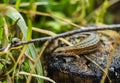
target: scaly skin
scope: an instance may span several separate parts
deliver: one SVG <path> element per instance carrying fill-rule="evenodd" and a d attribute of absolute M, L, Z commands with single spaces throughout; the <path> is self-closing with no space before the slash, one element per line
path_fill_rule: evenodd
<path fill-rule="evenodd" d="M 89 36 L 79 43 L 73 46 L 69 46 L 61 47 L 57 48 L 54 52 L 55 55 L 60 55 L 71 56 L 72 54 L 72 56 L 76 55 L 74 56 L 79 55 L 88 54 L 98 49 L 98 48 L 100 44 L 100 39 L 99 38 L 95 33 L 89 32 L 90 33 L 85 33 L 83 34 L 89 35 Z"/>

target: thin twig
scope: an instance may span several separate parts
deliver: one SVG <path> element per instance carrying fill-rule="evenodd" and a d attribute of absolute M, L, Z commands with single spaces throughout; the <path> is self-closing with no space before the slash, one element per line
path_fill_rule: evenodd
<path fill-rule="evenodd" d="M 70 31 L 56 35 L 55 36 L 47 37 L 38 38 L 27 41 L 25 41 L 14 44 L 11 45 L 10 48 L 12 47 L 16 47 L 22 45 L 32 43 L 43 41 L 49 40 L 50 41 L 56 39 L 60 37 L 64 37 L 68 36 L 79 33 L 86 32 L 96 31 L 100 30 L 98 31 L 103 30 L 120 30 L 120 24 L 114 24 L 112 25 L 104 26 L 90 27 L 84 27 L 84 28 L 71 31 Z M 2 51 L 6 48 L 1 48 L 0 51 Z"/>

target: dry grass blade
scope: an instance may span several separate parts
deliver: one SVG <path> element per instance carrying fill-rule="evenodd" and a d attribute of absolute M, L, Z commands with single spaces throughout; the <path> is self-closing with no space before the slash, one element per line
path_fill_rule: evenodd
<path fill-rule="evenodd" d="M 37 65 L 39 61 L 41 56 L 43 53 L 49 42 L 47 42 L 49 41 L 45 42 L 42 49 L 41 49 L 40 53 L 37 58 L 36 61 L 35 61 L 33 66 L 31 70 L 30 69 L 30 73 L 31 74 L 36 70 L 34 70 Z M 26 83 L 30 83 L 32 76 L 30 75 L 29 74 L 29 76 Z"/>
<path fill-rule="evenodd" d="M 34 27 L 33 26 L 32 30 L 38 32 L 49 35 L 53 36 L 58 34 L 56 34 L 50 31 L 38 28 Z M 74 46 L 72 44 L 63 38 L 57 38 L 70 46 Z"/>
<path fill-rule="evenodd" d="M 21 72 L 18 73 L 18 74 L 31 76 L 43 79 L 47 80 L 53 83 L 57 83 L 51 79 L 47 77 L 42 76 L 34 74 L 32 74 L 21 71 Z M 29 81 L 29 83 L 30 83 L 30 82 Z"/>
<path fill-rule="evenodd" d="M 104 72 L 105 76 L 107 76 L 109 80 L 110 83 L 111 83 L 111 80 L 109 76 L 108 77 L 108 73 L 105 72 L 96 62 L 92 60 L 88 57 L 85 55 L 84 56 L 84 57 L 94 64 L 103 72 Z"/>
<path fill-rule="evenodd" d="M 31 11 L 31 13 L 33 13 L 37 15 L 47 16 L 52 18 L 57 19 L 64 22 L 69 24 L 75 27 L 78 27 L 79 29 L 80 26 L 72 22 L 68 19 L 67 19 L 60 17 L 56 16 L 53 14 L 46 13 L 35 11 Z M 18 11 L 22 12 L 23 13 L 28 14 L 30 11 L 23 10 L 19 9 Z"/>

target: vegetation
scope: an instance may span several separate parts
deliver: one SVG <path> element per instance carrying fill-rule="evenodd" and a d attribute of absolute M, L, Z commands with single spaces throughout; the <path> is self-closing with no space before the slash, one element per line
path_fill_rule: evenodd
<path fill-rule="evenodd" d="M 38 38 L 51 35 L 55 35 L 55 33 L 59 33 L 75 29 L 80 28 L 80 26 L 87 26 L 105 24 L 110 24 L 114 23 L 115 18 L 110 9 L 113 5 L 118 3 L 120 1 L 116 0 L 4 0 L 0 1 L 0 48 L 5 48 L 4 50 L 0 52 L 0 78 L 1 76 L 0 82 L 2 83 L 11 82 L 16 83 L 25 82 L 30 83 L 31 79 L 32 76 L 37 78 L 32 79 L 32 81 L 36 82 L 37 83 L 42 83 L 45 81 L 43 80 L 48 80 L 54 83 L 54 81 L 44 76 L 43 70 L 40 59 L 46 47 L 44 46 L 49 43 L 47 42 L 38 42 L 34 44 L 23 45 L 16 47 L 9 48 L 11 45 L 17 43 L 21 41 L 27 41 L 36 38 Z"/>

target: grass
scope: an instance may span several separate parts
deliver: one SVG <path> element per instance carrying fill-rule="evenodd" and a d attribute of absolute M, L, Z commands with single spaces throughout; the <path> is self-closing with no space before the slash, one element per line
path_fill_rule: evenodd
<path fill-rule="evenodd" d="M 114 3 L 118 3 L 118 1 L 117 1 L 113 3 L 113 0 L 109 1 L 109 0 L 98 1 L 92 0 L 58 0 L 60 1 L 52 0 L 44 0 L 46 1 L 39 0 L 33 1 L 35 0 L 30 0 L 29 2 L 26 0 L 17 0 L 13 2 L 8 0 L 3 0 L 1 4 L 0 5 L 0 47 L 4 47 L 6 48 L 10 46 L 13 42 L 11 41 L 15 38 L 17 38 L 21 41 L 26 41 L 31 39 L 34 38 L 42 37 L 48 35 L 55 35 L 55 33 L 59 33 L 78 28 L 81 26 L 86 26 L 92 24 L 96 25 L 100 23 L 102 24 L 106 24 L 113 23 L 113 17 L 108 16 L 112 15 L 108 10 L 108 8 L 112 6 Z M 44 45 L 46 45 L 46 41 L 43 45 L 39 44 L 33 45 L 35 44 L 30 44 L 16 48 L 10 49 L 6 49 L 2 52 L 0 52 L 1 59 L 7 61 L 7 62 L 0 61 L 0 71 L 5 70 L 5 71 L 1 74 L 6 76 L 0 81 L 3 82 L 7 82 L 6 78 L 7 79 L 11 79 L 9 81 L 17 83 L 21 82 L 23 79 L 27 81 L 27 75 L 29 79 L 27 82 L 28 83 L 32 80 L 36 81 L 36 83 L 44 83 L 44 79 L 50 81 L 54 83 L 54 81 L 45 77 L 44 78 L 43 68 L 39 59 L 42 55 L 45 49 Z M 49 34 L 45 31 L 44 35 L 43 32 L 37 33 L 36 29 L 31 27 L 36 27 L 40 30 L 45 29 L 52 32 Z M 37 79 L 33 79 L 30 77 L 34 76 L 38 78 Z M 35 50 L 39 48 L 40 50 L 38 55 L 38 51 Z M 21 74 L 24 75 L 22 80 L 21 78 Z M 106 18 L 110 18 L 111 19 L 106 19 Z M 63 40 L 65 39 L 61 39 L 59 40 Z"/>

